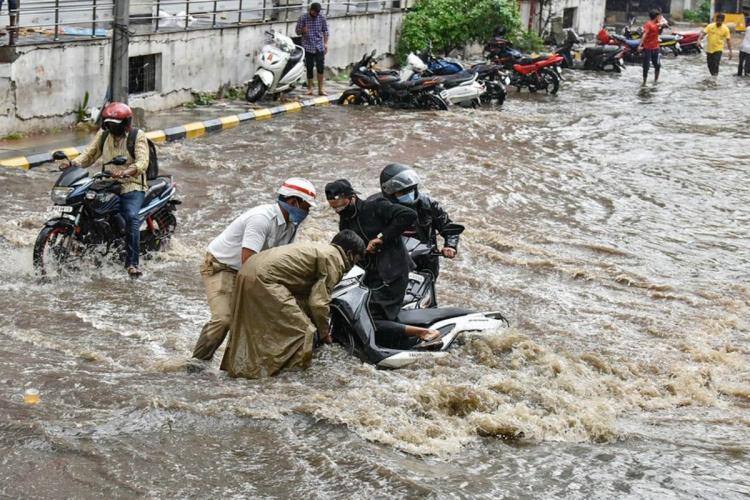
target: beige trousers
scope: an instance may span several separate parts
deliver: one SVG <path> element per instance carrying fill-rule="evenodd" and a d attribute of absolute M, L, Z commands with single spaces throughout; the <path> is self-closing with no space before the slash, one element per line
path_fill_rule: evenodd
<path fill-rule="evenodd" d="M 208 302 L 211 314 L 211 318 L 203 327 L 193 352 L 193 357 L 202 360 L 211 360 L 215 352 L 223 342 L 229 330 L 232 319 L 233 307 L 233 295 L 237 271 L 230 267 L 217 261 L 211 253 L 206 253 L 205 259 L 200 268 L 200 272 L 205 286 Z"/>

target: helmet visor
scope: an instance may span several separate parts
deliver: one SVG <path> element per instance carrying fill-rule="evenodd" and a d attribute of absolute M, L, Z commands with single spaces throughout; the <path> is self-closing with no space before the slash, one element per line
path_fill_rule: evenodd
<path fill-rule="evenodd" d="M 395 193 L 416 187 L 420 183 L 420 178 L 414 170 L 408 169 L 410 170 L 405 170 L 399 173 L 382 184 L 381 187 L 382 191 L 387 195 L 392 195 Z"/>

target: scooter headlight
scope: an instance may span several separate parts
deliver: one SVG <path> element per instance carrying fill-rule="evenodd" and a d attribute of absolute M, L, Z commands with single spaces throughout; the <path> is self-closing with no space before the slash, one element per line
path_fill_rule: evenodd
<path fill-rule="evenodd" d="M 56 205 L 65 205 L 69 194 L 73 192 L 74 188 L 70 187 L 54 187 L 51 192 L 51 198 L 52 202 Z"/>

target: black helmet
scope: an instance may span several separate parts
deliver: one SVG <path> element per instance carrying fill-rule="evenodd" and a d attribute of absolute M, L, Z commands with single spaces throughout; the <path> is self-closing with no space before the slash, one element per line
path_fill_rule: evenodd
<path fill-rule="evenodd" d="M 410 167 L 403 164 L 394 163 L 386 166 L 382 171 L 380 175 L 380 183 L 383 194 L 387 197 L 392 197 L 397 192 L 416 189 L 420 181 L 418 174 Z"/>

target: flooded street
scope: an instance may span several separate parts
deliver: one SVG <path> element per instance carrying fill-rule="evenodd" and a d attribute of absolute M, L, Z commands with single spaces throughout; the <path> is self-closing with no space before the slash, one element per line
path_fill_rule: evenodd
<path fill-rule="evenodd" d="M 176 240 L 168 252 L 144 263 L 145 277 L 133 282 L 116 265 L 86 268 L 77 276 L 40 283 L 32 273 L 32 244 L 44 221 L 56 213 L 48 194 L 57 174 L 51 166 L 29 171 L 0 171 L 0 407 L 0 497 L 252 497 L 349 498 L 407 496 L 510 498 L 555 497 L 746 498 L 750 493 L 750 130 L 750 80 L 733 77 L 735 65 L 724 65 L 718 82 L 710 81 L 701 56 L 665 60 L 661 83 L 640 89 L 640 67 L 630 67 L 622 76 L 571 71 L 558 96 L 511 94 L 502 110 L 411 112 L 335 106 L 306 110 L 199 139 L 160 147 L 160 169 L 176 178 L 181 199 Z M 222 348 L 209 371 L 187 375 L 184 366 L 209 312 L 198 270 L 206 244 L 244 209 L 273 200 L 275 187 L 288 176 L 306 176 L 319 189 L 337 177 L 348 177 L 363 194 L 375 193 L 379 171 L 392 160 L 416 165 L 424 190 L 445 205 L 454 220 L 467 226 L 456 262 L 444 262 L 437 292 L 442 304 L 505 312 L 512 329 L 465 342 L 440 361 L 397 371 L 374 370 L 336 346 L 318 350 L 310 370 L 257 381 L 230 379 L 218 369 Z M 302 239 L 329 240 L 337 228 L 334 212 L 322 205 L 303 226 Z M 26 388 L 38 388 L 42 402 L 26 406 L 21 398 Z"/>

